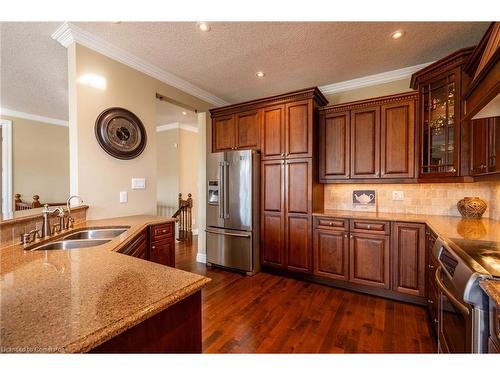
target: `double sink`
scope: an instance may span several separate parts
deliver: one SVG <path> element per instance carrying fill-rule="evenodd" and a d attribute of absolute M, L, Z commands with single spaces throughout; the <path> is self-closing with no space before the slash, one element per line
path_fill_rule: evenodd
<path fill-rule="evenodd" d="M 131 227 L 127 226 L 121 226 L 119 227 L 97 228 L 88 228 L 79 230 L 69 234 L 55 241 L 33 248 L 32 251 L 41 250 L 65 250 L 94 247 L 105 244 L 126 231 Z"/>

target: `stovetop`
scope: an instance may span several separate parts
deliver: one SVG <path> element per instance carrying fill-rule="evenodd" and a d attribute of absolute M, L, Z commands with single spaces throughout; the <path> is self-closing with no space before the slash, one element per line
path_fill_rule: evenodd
<path fill-rule="evenodd" d="M 476 262 L 480 265 L 494 277 L 496 278 L 500 278 L 500 242 L 476 240 L 468 240 L 456 238 L 449 238 L 453 243 L 459 247 Z"/>

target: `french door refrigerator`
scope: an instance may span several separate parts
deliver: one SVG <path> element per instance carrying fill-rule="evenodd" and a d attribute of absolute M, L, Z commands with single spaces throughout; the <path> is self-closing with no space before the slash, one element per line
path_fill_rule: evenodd
<path fill-rule="evenodd" d="M 259 203 L 260 181 L 260 155 L 257 151 L 249 150 L 212 153 L 207 156 L 207 192 L 206 227 L 207 264 L 220 266 L 239 271 L 252 275 L 259 271 Z"/>

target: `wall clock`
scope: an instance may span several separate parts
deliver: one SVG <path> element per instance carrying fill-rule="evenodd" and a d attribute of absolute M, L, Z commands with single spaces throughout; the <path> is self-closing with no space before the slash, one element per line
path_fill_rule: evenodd
<path fill-rule="evenodd" d="M 108 154 L 116 158 L 125 160 L 132 159 L 140 155 L 146 146 L 147 136 L 144 126 L 139 118 L 133 113 L 126 109 L 117 107 L 113 107 L 107 109 L 100 114 L 97 119 L 95 125 L 95 133 L 99 144 Z"/>

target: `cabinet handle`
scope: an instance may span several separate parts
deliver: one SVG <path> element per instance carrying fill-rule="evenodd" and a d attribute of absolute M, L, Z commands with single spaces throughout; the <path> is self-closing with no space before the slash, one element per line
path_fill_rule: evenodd
<path fill-rule="evenodd" d="M 433 319 L 433 322 L 436 324 L 438 324 L 438 319 L 434 318 L 436 319 Z"/>
<path fill-rule="evenodd" d="M 457 171 L 456 168 L 452 168 L 451 171 L 451 172 L 455 173 Z"/>
<path fill-rule="evenodd" d="M 428 268 L 431 270 L 435 269 L 434 268 L 434 266 L 430 265 L 428 265 Z"/>
<path fill-rule="evenodd" d="M 371 229 L 371 225 L 369 223 L 367 226 L 367 229 Z"/>
<path fill-rule="evenodd" d="M 426 301 L 430 304 L 433 304 L 435 302 L 432 300 L 428 299 L 428 301 Z"/>
<path fill-rule="evenodd" d="M 282 152 L 281 157 L 284 157 L 286 155 L 283 153 Z"/>

